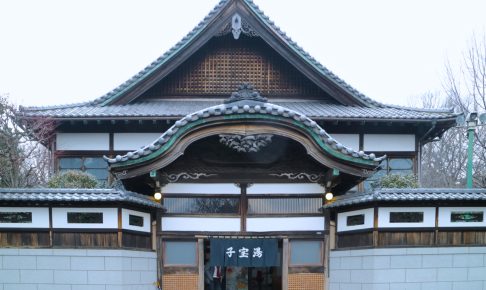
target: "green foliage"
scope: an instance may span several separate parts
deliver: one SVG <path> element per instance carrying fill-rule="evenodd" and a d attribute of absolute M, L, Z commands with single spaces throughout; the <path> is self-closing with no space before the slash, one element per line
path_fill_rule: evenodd
<path fill-rule="evenodd" d="M 80 171 L 76 171 L 72 170 L 70 171 L 66 171 L 60 174 L 54 176 L 47 182 L 47 187 L 52 188 L 95 188 L 99 187 L 98 181 L 95 178 L 95 177 L 87 173 Z"/>
<path fill-rule="evenodd" d="M 386 175 L 384 176 L 374 184 L 373 185 L 374 188 L 417 188 L 418 186 L 418 181 L 416 176 L 411 174 L 410 175 L 406 175 L 390 174 L 391 175 Z"/>

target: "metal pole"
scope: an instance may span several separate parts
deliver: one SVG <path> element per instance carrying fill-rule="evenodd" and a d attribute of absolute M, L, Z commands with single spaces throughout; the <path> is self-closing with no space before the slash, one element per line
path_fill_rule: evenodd
<path fill-rule="evenodd" d="M 467 188 L 473 188 L 473 150 L 474 140 L 475 126 L 468 125 L 468 151 L 467 172 Z"/>

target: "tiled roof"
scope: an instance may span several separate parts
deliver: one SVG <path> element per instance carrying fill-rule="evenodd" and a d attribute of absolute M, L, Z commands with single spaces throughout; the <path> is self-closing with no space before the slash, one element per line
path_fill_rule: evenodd
<path fill-rule="evenodd" d="M 223 104 L 205 108 L 205 109 L 190 113 L 177 121 L 153 143 L 134 151 L 128 153 L 122 156 L 118 155 L 114 158 L 105 158 L 110 164 L 123 163 L 132 160 L 136 160 L 156 152 L 159 154 L 168 148 L 166 144 L 170 144 L 170 141 L 177 137 L 178 131 L 182 131 L 204 119 L 206 125 L 213 118 L 227 115 L 231 115 L 237 118 L 246 118 L 257 115 L 277 117 L 284 121 L 298 122 L 304 129 L 315 134 L 324 147 L 329 149 L 335 156 L 349 158 L 362 161 L 364 160 L 376 163 L 380 162 L 387 156 L 377 157 L 373 153 L 367 154 L 362 151 L 356 151 L 341 144 L 332 137 L 314 121 L 304 114 L 295 111 L 288 108 L 269 103 L 267 103 L 267 99 L 260 96 L 258 92 L 249 84 L 240 85 L 239 92 L 234 92 L 230 98 Z"/>
<path fill-rule="evenodd" d="M 71 107 L 56 107 L 34 110 L 24 110 L 23 113 L 28 117 L 78 118 L 171 118 L 175 119 L 180 118 L 197 111 L 213 106 L 221 104 L 223 100 L 155 100 L 123 105 L 111 105 L 102 107 L 94 105 L 83 105 Z M 279 100 L 272 103 L 295 111 L 317 120 L 326 119 L 371 119 L 386 120 L 390 119 L 397 120 L 430 120 L 451 119 L 457 115 L 448 110 L 425 110 L 395 107 L 377 108 L 359 107 L 331 104 L 320 101 L 287 101 Z"/>
<path fill-rule="evenodd" d="M 147 196 L 119 189 L 91 189 L 39 188 L 0 188 L 0 201 L 37 202 L 94 202 L 98 203 L 111 202 L 119 202 L 144 206 L 155 208 L 163 208 L 160 203 L 155 202 L 149 199 Z"/>
<path fill-rule="evenodd" d="M 116 116 L 118 112 L 121 115 L 128 115 L 128 109 L 140 110 L 145 114 L 150 114 L 146 108 L 137 108 L 137 106 L 143 107 L 147 103 L 137 104 L 133 107 L 121 106 L 115 106 L 106 110 L 98 109 L 101 106 L 106 106 L 110 101 L 116 98 L 141 81 L 149 76 L 171 59 L 182 49 L 188 45 L 194 38 L 202 32 L 223 8 L 231 2 L 237 0 L 221 0 L 214 8 L 199 24 L 180 41 L 174 46 L 153 62 L 141 71 L 125 82 L 106 94 L 92 101 L 83 103 L 57 106 L 53 107 L 37 107 L 23 108 L 30 115 L 40 115 L 66 117 L 77 116 L 81 117 L 88 116 Z M 324 76 L 346 91 L 355 98 L 368 107 L 383 108 L 388 109 L 384 111 L 378 110 L 369 112 L 365 111 L 361 112 L 359 111 L 348 113 L 358 116 L 362 114 L 366 116 L 375 115 L 388 115 L 384 118 L 403 118 L 414 118 L 423 119 L 430 118 L 435 119 L 441 117 L 437 117 L 432 113 L 427 113 L 412 109 L 382 104 L 364 95 L 341 79 L 321 64 L 289 37 L 251 0 L 241 0 L 254 12 L 256 16 L 281 38 L 287 45 Z M 333 115 L 322 111 L 325 109 L 320 109 L 314 115 L 307 112 L 301 112 L 313 117 L 317 117 L 321 116 L 325 117 Z M 342 106 L 337 106 L 333 108 L 327 106 L 327 110 L 336 112 L 335 114 L 341 114 L 340 109 L 349 110 L 350 107 Z M 183 116 L 191 112 L 209 106 L 205 105 L 199 108 L 184 111 L 178 116 Z M 173 108 L 168 105 L 168 112 Z M 137 113 L 130 113 L 137 117 Z M 288 105 L 286 107 L 294 108 Z M 295 111 L 299 111 L 297 107 Z M 165 114 L 169 117 L 169 113 Z"/>
<path fill-rule="evenodd" d="M 419 188 L 415 189 L 382 189 L 367 193 L 345 195 L 338 197 L 335 201 L 324 206 L 324 208 L 334 208 L 353 205 L 365 204 L 375 202 L 411 202 L 434 201 L 486 201 L 486 189 L 466 189 L 444 188 Z"/>

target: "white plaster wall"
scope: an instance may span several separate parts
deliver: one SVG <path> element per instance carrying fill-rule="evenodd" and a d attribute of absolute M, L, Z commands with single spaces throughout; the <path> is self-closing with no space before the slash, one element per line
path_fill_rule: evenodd
<path fill-rule="evenodd" d="M 84 151 L 89 150 L 109 150 L 109 133 L 56 133 L 56 150 L 80 150 Z"/>
<path fill-rule="evenodd" d="M 156 253 L 151 251 L 114 250 L 76 249 L 11 249 L 0 248 L 0 289 L 5 290 L 17 289 L 22 290 L 123 290 L 152 290 L 156 289 L 153 284 L 157 278 L 157 272 Z"/>
<path fill-rule="evenodd" d="M 240 218 L 222 218 L 216 217 L 212 218 L 194 217 L 163 217 L 161 223 L 161 227 L 162 231 L 193 231 L 197 232 L 201 231 L 216 232 L 240 232 Z"/>
<path fill-rule="evenodd" d="M 137 211 L 126 209 L 122 209 L 122 228 L 124 229 L 138 231 L 146 232 L 150 232 L 151 230 L 151 220 L 150 213 L 148 213 Z M 134 215 L 143 217 L 143 227 L 134 226 L 129 224 L 129 215 Z"/>
<path fill-rule="evenodd" d="M 279 183 L 257 183 L 259 184 L 254 184 L 247 188 L 247 194 L 309 194 L 318 193 L 323 194 L 325 191 L 324 187 L 316 183 L 289 183 L 285 184 Z"/>
<path fill-rule="evenodd" d="M 0 207 L 0 212 L 32 212 L 32 223 L 0 223 L 0 228 L 49 228 L 49 212 L 48 208 L 42 208 L 20 207 Z"/>
<path fill-rule="evenodd" d="M 118 229 L 118 214 L 116 208 L 52 208 L 52 212 L 53 228 L 99 228 Z M 82 223 L 80 224 L 67 222 L 67 212 L 103 212 L 103 223 L 101 224 Z"/>
<path fill-rule="evenodd" d="M 404 208 L 394 207 L 380 207 L 378 210 L 378 228 L 407 228 L 430 227 L 435 227 L 435 207 L 408 207 Z M 424 216 L 423 222 L 419 223 L 390 223 L 390 212 L 423 212 Z"/>
<path fill-rule="evenodd" d="M 274 217 L 270 218 L 247 218 L 247 231 L 252 232 L 261 232 L 284 231 L 323 231 L 325 227 L 325 221 L 324 217 Z"/>
<path fill-rule="evenodd" d="M 415 135 L 411 134 L 365 134 L 363 141 L 363 151 L 384 151 L 388 152 L 405 151 L 415 151 Z"/>
<path fill-rule="evenodd" d="M 439 247 L 419 248 L 410 248 L 365 249 L 349 250 L 334 250 L 330 251 L 329 270 L 329 290 L 351 290 L 355 289 L 366 290 L 399 290 L 486 290 L 486 247 Z"/>
<path fill-rule="evenodd" d="M 331 134 L 331 138 L 332 137 L 342 144 L 349 148 L 359 151 L 359 134 Z"/>
<path fill-rule="evenodd" d="M 367 208 L 369 209 L 364 209 L 338 213 L 337 218 L 337 231 L 339 232 L 364 229 L 373 228 L 374 214 L 374 209 L 372 208 Z M 351 226 L 347 226 L 347 217 L 349 216 L 360 215 L 360 214 L 364 214 L 365 218 L 364 220 L 364 224 L 360 225 Z"/>
<path fill-rule="evenodd" d="M 114 150 L 121 151 L 126 151 L 135 150 L 147 145 L 151 143 L 161 136 L 162 133 L 114 133 L 113 142 Z"/>
<path fill-rule="evenodd" d="M 214 183 L 210 184 L 206 183 L 170 183 L 162 188 L 163 193 L 178 194 L 240 194 L 240 188 L 234 184 L 230 183 Z"/>

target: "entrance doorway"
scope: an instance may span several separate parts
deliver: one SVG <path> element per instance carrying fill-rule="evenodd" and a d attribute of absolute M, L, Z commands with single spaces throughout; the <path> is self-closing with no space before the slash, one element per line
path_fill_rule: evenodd
<path fill-rule="evenodd" d="M 204 283 L 205 281 L 204 290 L 282 290 L 282 269 L 281 265 L 282 245 L 281 241 L 278 242 L 278 251 L 276 251 L 276 258 L 279 266 L 255 267 L 249 266 L 245 267 L 235 266 L 218 266 L 210 265 L 209 260 L 211 255 L 210 251 L 210 241 L 206 240 L 204 244 Z"/>

